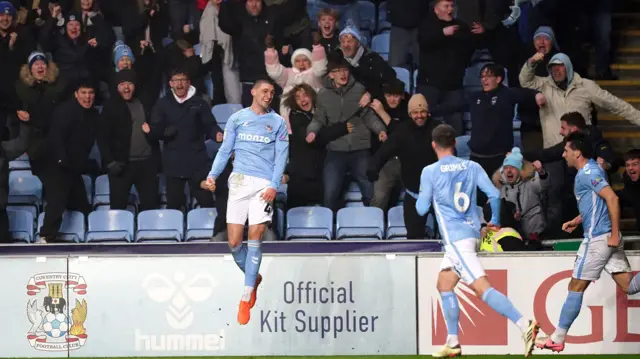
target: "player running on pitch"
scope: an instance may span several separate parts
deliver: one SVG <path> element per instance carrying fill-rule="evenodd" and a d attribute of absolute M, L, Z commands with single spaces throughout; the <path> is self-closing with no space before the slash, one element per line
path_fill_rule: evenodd
<path fill-rule="evenodd" d="M 573 188 L 578 202 L 579 215 L 574 219 L 563 224 L 562 230 L 570 233 L 582 222 L 584 230 L 584 239 L 577 253 L 571 280 L 568 287 L 568 295 L 561 310 L 558 326 L 549 337 L 541 337 L 536 340 L 536 347 L 543 349 L 548 349 L 557 352 L 563 351 L 565 346 L 565 337 L 574 320 L 578 317 L 582 305 L 583 295 L 590 283 L 599 279 L 603 270 L 610 274 L 618 286 L 626 293 L 632 295 L 640 292 L 640 275 L 633 276 L 629 263 L 625 254 L 619 228 L 620 210 L 617 196 L 606 180 L 606 173 L 593 158 L 592 146 L 584 134 L 577 132 L 567 137 L 563 156 L 569 166 L 578 170 Z"/>
<path fill-rule="evenodd" d="M 269 108 L 274 95 L 274 86 L 266 80 L 258 80 L 250 91 L 253 97 L 252 105 L 232 115 L 226 124 L 223 143 L 216 156 L 205 184 L 208 190 L 215 191 L 215 179 L 222 173 L 232 152 L 234 153 L 233 170 L 228 180 L 229 192 L 227 214 L 227 222 L 228 242 L 234 259 L 239 268 L 245 273 L 245 281 L 244 292 L 241 299 L 237 319 L 239 324 L 244 325 L 248 323 L 250 318 L 250 310 L 255 305 L 258 287 L 262 280 L 259 270 L 262 257 L 261 240 L 268 224 L 271 222 L 274 209 L 272 203 L 276 196 L 288 158 L 288 131 L 284 119 Z M 249 220 L 248 246 L 243 244 L 244 225 Z"/>
<path fill-rule="evenodd" d="M 420 181 L 420 191 L 416 205 L 419 214 L 424 215 L 429 211 L 432 200 L 443 242 L 445 246 L 445 253 L 438 279 L 437 286 L 442 298 L 442 304 L 448 332 L 447 342 L 441 350 L 432 356 L 438 358 L 462 356 L 462 352 L 458 337 L 459 306 L 457 297 L 453 291 L 459 280 L 471 287 L 478 296 L 497 312 L 515 323 L 522 332 L 525 345 L 525 358 L 531 354 L 539 328 L 536 320 L 526 320 L 505 295 L 492 288 L 477 255 L 477 246 L 480 236 L 480 212 L 476 205 L 476 190 L 478 186 L 489 197 L 492 213 L 490 226 L 496 228 L 499 224 L 500 202 L 499 193 L 481 166 L 474 162 L 458 158 L 453 155 L 456 142 L 455 130 L 450 125 L 439 125 L 432 132 L 432 146 L 438 157 L 439 161 L 423 169 Z"/>

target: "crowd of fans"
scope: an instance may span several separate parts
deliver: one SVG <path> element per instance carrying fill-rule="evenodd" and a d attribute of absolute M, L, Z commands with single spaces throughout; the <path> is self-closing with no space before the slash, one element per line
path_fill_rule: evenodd
<path fill-rule="evenodd" d="M 210 111 L 216 104 L 235 103 L 250 106 L 250 89 L 257 80 L 270 79 L 279 86 L 272 107 L 287 120 L 291 142 L 289 163 L 284 181 L 288 184 L 287 208 L 321 205 L 336 211 L 344 206 L 342 193 L 349 180 L 358 183 L 364 205 L 387 210 L 395 205 L 399 191 L 404 189 L 404 216 L 409 239 L 424 239 L 426 218 L 415 211 L 421 169 L 437 160 L 431 146 L 431 130 L 441 121 L 452 125 L 460 137 L 469 133 L 470 159 L 479 163 L 500 189 L 503 200 L 502 224 L 514 230 L 522 244 L 536 249 L 540 239 L 561 237 L 561 223 L 577 215 L 572 173 L 562 161 L 563 137 L 578 130 L 589 134 L 597 160 L 610 174 L 625 166 L 623 200 L 640 220 L 640 150 L 632 150 L 619 160 L 596 126 L 593 107 L 601 107 L 640 126 L 640 111 L 599 87 L 588 75 L 576 18 L 591 20 L 596 50 L 595 79 L 616 79 L 610 69 L 611 8 L 602 9 L 604 2 L 586 1 L 525 0 L 508 1 L 388 0 L 385 5 L 391 33 L 388 61 L 367 46 L 371 34 L 362 30 L 357 0 L 315 0 L 313 13 L 305 0 L 0 0 L 0 134 L 2 141 L 0 164 L 0 238 L 7 238 L 8 162 L 27 152 L 32 173 L 43 182 L 45 220 L 39 231 L 42 242 L 54 240 L 65 210 L 77 210 L 87 214 L 91 211 L 81 174 L 109 174 L 110 209 L 127 209 L 131 185 L 139 194 L 139 210 L 158 209 L 164 201 L 168 209 L 188 210 L 185 185 L 199 207 L 218 207 L 214 236 L 224 232 L 227 190 L 223 184 L 233 168 L 230 161 L 213 196 L 202 183 L 212 164 L 204 140 L 222 142 L 223 131 Z M 488 49 L 493 61 L 480 70 L 481 91 L 465 91 L 462 79 L 480 49 Z M 413 96 L 397 77 L 394 66 L 418 71 Z M 522 122 L 522 148 L 514 147 L 513 119 L 517 112 Z M 102 166 L 88 161 L 95 142 L 99 147 Z M 158 175 L 166 177 L 166 200 L 160 201 Z M 478 205 L 482 206 L 487 198 L 479 194 Z M 577 9 L 597 10 L 577 15 Z M 463 112 L 470 112 L 470 121 L 463 120 Z M 206 86 L 210 77 L 214 91 Z"/>

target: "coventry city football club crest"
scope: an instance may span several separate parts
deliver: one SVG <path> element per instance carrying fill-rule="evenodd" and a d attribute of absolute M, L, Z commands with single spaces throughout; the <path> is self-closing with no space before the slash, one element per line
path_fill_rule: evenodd
<path fill-rule="evenodd" d="M 86 329 L 84 325 L 87 317 L 87 303 L 85 298 L 87 286 L 82 276 L 74 273 L 40 273 L 30 278 L 27 286 L 27 294 L 29 298 L 27 304 L 27 316 L 32 325 L 27 334 L 28 342 L 34 349 L 44 351 L 63 351 L 80 349 L 86 343 L 87 337 Z M 73 290 L 76 303 L 69 303 L 68 295 Z M 69 308 L 73 304 L 73 309 Z"/>

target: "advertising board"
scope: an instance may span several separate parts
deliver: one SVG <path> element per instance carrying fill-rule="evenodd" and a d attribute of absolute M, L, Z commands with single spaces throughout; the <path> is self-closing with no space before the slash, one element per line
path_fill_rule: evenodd
<path fill-rule="evenodd" d="M 236 319 L 238 305 L 244 286 L 244 276 L 230 256 L 202 257 L 94 257 L 69 259 L 69 271 L 81 275 L 87 286 L 86 294 L 70 293 L 69 301 L 86 305 L 85 333 L 88 337 L 82 348 L 68 352 L 72 356 L 82 357 L 99 356 L 126 356 L 281 355 L 325 355 L 416 354 L 415 256 L 300 256 L 296 257 L 264 256 L 260 272 L 264 277 L 249 325 L 240 326 Z M 23 346 L 22 356 L 32 356 L 28 346 Z"/>
<path fill-rule="evenodd" d="M 537 318 L 543 333 L 552 333 L 557 324 L 561 309 L 567 295 L 567 288 L 572 272 L 575 256 L 569 253 L 565 256 L 482 256 L 482 261 L 493 287 L 508 296 L 526 318 Z M 608 354 L 637 353 L 640 346 L 640 294 L 629 296 L 619 290 L 609 275 L 604 272 L 599 280 L 591 284 L 585 294 L 581 312 L 571 328 L 567 337 L 566 354 Z M 492 310 L 465 285 L 459 284 L 456 290 L 461 312 L 459 330 L 460 339 L 465 354 L 523 354 L 523 342 L 518 328 Z M 430 257 L 419 257 L 418 265 L 419 354 L 430 354 L 441 348 L 447 338 L 447 330 L 442 310 L 440 297 L 436 288 L 436 281 L 442 258 Z M 640 256 L 629 256 L 632 269 L 640 269 Z M 535 349 L 534 354 L 551 353 Z"/>

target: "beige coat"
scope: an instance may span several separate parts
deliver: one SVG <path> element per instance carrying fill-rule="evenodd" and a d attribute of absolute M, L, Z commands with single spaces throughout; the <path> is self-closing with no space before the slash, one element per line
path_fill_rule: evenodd
<path fill-rule="evenodd" d="M 587 124 L 591 124 L 591 103 L 640 126 L 640 112 L 631 105 L 599 87 L 594 81 L 582 78 L 579 74 L 573 72 L 573 78 L 566 91 L 558 87 L 551 77 L 543 77 L 535 76 L 535 70 L 526 62 L 519 75 L 521 87 L 539 90 L 546 97 L 546 105 L 541 108 L 539 112 L 543 133 L 544 149 L 562 142 L 563 138 L 560 134 L 561 116 L 569 112 L 580 112 L 584 117 Z"/>

